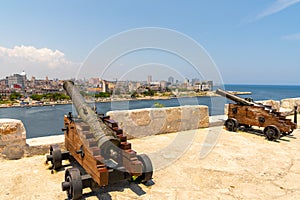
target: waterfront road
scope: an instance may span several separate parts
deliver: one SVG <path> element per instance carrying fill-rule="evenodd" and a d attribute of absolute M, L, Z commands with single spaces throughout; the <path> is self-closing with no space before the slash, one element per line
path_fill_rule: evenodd
<path fill-rule="evenodd" d="M 155 171 L 153 180 L 155 184 L 149 187 L 132 183 L 125 182 L 106 188 L 94 188 L 94 192 L 85 188 L 83 198 L 88 200 L 97 199 L 116 199 L 120 200 L 139 199 L 163 199 L 167 200 L 183 199 L 260 199 L 300 199 L 300 130 L 296 130 L 291 137 L 284 137 L 277 142 L 270 142 L 260 135 L 243 132 L 234 133 L 226 131 L 219 127 L 214 127 L 215 131 L 221 130 L 221 134 L 215 147 L 209 155 L 204 158 L 200 159 L 199 154 L 202 145 L 207 135 L 209 129 L 196 130 L 195 137 L 182 156 L 165 166 Z M 39 155 L 12 161 L 0 159 L 0 199 L 67 199 L 66 193 L 61 191 L 61 183 L 64 178 L 64 170 L 52 174 L 46 169 L 50 166 L 45 164 L 45 155 Z M 169 145 L 179 133 L 174 133 L 131 140 L 133 149 L 140 153 L 151 153 Z M 172 156 L 172 152 L 166 151 L 165 157 Z M 195 131 L 187 131 L 183 134 L 192 135 Z"/>

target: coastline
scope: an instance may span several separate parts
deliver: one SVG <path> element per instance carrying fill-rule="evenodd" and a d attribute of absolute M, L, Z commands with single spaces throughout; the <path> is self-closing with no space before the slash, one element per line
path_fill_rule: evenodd
<path fill-rule="evenodd" d="M 96 99 L 92 100 L 86 99 L 87 103 L 91 103 L 96 102 L 96 103 L 103 102 L 112 102 L 129 101 L 133 101 L 154 100 L 165 100 L 177 98 L 206 97 L 212 97 L 221 96 L 217 94 L 216 95 L 215 91 L 209 91 L 201 94 L 193 93 L 184 93 L 180 94 L 177 96 L 152 96 L 133 98 L 123 98 L 119 97 L 115 98 L 110 98 Z M 39 107 L 48 106 L 65 105 L 72 104 L 72 101 L 68 101 L 60 102 L 59 102 L 52 101 L 41 104 L 31 104 L 21 105 L 21 102 L 14 104 L 0 104 L 0 109 L 3 108 L 24 108 Z M 228 91 L 236 95 L 248 95 L 253 94 L 250 92 L 232 91 Z"/>

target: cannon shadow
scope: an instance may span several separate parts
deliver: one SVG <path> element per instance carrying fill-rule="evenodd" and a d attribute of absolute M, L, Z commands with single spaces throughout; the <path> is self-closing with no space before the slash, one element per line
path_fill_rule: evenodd
<path fill-rule="evenodd" d="M 265 137 L 265 140 L 268 140 L 265 136 L 262 130 L 255 127 L 247 128 L 242 126 L 238 128 L 238 130 L 244 132 L 259 136 L 264 137 Z M 288 142 L 292 141 L 289 139 L 296 139 L 298 138 L 293 135 L 294 134 L 291 134 L 287 135 L 281 135 L 279 139 L 275 140 L 272 141 L 275 142 L 280 143 L 281 141 L 284 142 Z"/>

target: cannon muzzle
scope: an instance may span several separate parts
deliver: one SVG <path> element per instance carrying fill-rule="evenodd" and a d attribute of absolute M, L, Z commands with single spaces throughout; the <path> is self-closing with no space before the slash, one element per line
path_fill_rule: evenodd
<path fill-rule="evenodd" d="M 274 113 L 278 113 L 277 111 L 270 106 L 264 105 L 262 103 L 258 103 L 254 102 L 251 98 L 245 98 L 245 99 L 235 95 L 227 91 L 221 89 L 217 89 L 216 92 L 216 94 L 218 94 L 231 100 L 235 102 L 239 105 L 246 106 L 252 106 L 263 107 L 264 109 Z"/>
<path fill-rule="evenodd" d="M 63 85 L 63 87 L 72 100 L 73 104 L 74 105 L 76 109 L 78 114 L 85 123 L 90 127 L 90 131 L 93 133 L 94 137 L 97 142 L 97 146 L 101 149 L 101 152 L 106 154 L 117 147 L 120 143 L 120 140 L 116 137 L 115 133 L 111 130 L 101 121 L 99 119 L 97 115 L 92 109 L 86 102 L 83 97 L 80 93 L 78 89 L 75 87 L 73 82 L 71 81 L 65 81 Z"/>
<path fill-rule="evenodd" d="M 247 100 L 237 96 L 233 94 L 231 94 L 231 93 L 221 89 L 218 89 L 217 88 L 216 93 L 233 101 L 240 105 L 246 105 L 250 106 L 255 104 L 254 103 L 250 101 L 247 101 Z"/>

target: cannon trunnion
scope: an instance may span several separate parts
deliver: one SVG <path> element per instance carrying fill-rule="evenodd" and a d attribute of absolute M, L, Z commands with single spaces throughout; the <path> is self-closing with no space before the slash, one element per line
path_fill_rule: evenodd
<path fill-rule="evenodd" d="M 70 112 L 69 115 L 64 116 L 64 127 L 65 145 L 66 151 L 62 151 L 57 145 L 50 145 L 50 155 L 47 155 L 47 163 L 49 160 L 52 164 L 52 170 L 58 170 L 63 167 L 62 160 L 69 159 L 73 167 L 65 170 L 65 180 L 62 184 L 62 190 L 67 192 L 69 198 L 74 199 L 80 199 L 82 196 L 82 188 L 91 187 L 95 182 L 99 187 L 106 186 L 124 180 L 134 180 L 139 183 L 145 183 L 152 179 L 153 170 L 152 163 L 148 156 L 144 154 L 138 155 L 135 151 L 131 149 L 131 145 L 116 122 L 108 116 L 97 115 L 85 102 L 78 91 L 74 86 L 72 82 L 68 81 L 63 85 L 67 92 L 72 99 L 80 118 L 74 118 Z"/>
<path fill-rule="evenodd" d="M 230 103 L 228 106 L 228 118 L 225 122 L 225 127 L 230 131 L 237 131 L 238 127 L 243 126 L 246 128 L 250 128 L 252 126 L 264 127 L 263 133 L 268 140 L 275 140 L 280 138 L 280 136 L 285 135 L 292 134 L 293 130 L 297 128 L 296 119 L 294 123 L 289 119 L 288 119 L 279 112 L 271 107 L 260 104 L 255 102 L 251 99 L 244 99 L 240 97 L 234 95 L 224 90 L 218 89 L 216 93 L 229 99 L 237 103 L 235 104 Z M 295 107 L 295 120 L 297 117 L 297 110 Z"/>

